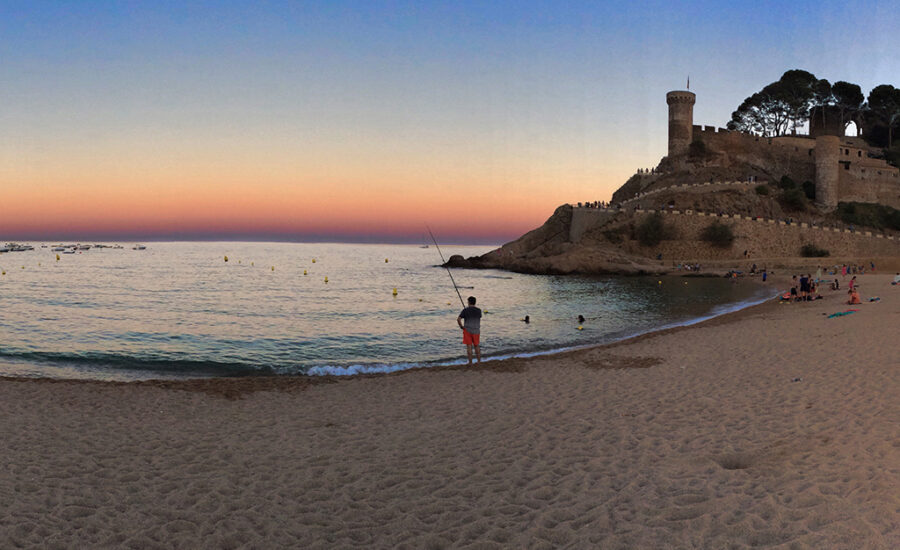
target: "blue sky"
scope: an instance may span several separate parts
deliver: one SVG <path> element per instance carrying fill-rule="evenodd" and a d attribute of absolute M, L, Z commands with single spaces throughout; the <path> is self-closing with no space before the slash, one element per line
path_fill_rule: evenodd
<path fill-rule="evenodd" d="M 695 123 L 724 126 L 740 101 L 791 68 L 807 69 L 821 78 L 859 83 L 865 92 L 880 83 L 900 84 L 900 36 L 895 2 L 566 2 L 32 2 L 0 2 L 0 181 L 20 213 L 0 223 L 0 234 L 21 237 L 36 233 L 24 220 L 38 219 L 49 232 L 68 238 L 91 230 L 90 221 L 39 206 L 60 198 L 107 221 L 104 231 L 139 234 L 209 234 L 209 238 L 252 235 L 302 240 L 308 238 L 415 240 L 421 231 L 399 221 L 405 211 L 424 212 L 442 232 L 467 241 L 503 241 L 541 223 L 559 203 L 607 198 L 637 168 L 655 165 L 666 152 L 666 90 L 683 88 L 687 75 L 696 94 Z M 248 213 L 237 223 L 234 212 L 241 206 Z M 192 219 L 201 205 L 213 211 Z M 458 216 L 469 210 L 479 223 Z"/>

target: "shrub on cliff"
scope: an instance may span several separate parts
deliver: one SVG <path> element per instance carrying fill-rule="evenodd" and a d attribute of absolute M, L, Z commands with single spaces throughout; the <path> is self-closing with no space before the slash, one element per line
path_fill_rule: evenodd
<path fill-rule="evenodd" d="M 802 186 L 802 190 L 807 199 L 814 201 L 816 198 L 816 193 L 815 184 L 809 180 L 803 182 Z"/>
<path fill-rule="evenodd" d="M 635 227 L 635 237 L 642 246 L 656 246 L 662 241 L 674 238 L 674 228 L 670 225 L 665 223 L 662 215 L 657 213 L 648 216 L 639 224 Z"/>
<path fill-rule="evenodd" d="M 801 249 L 801 256 L 806 257 L 827 257 L 831 254 L 828 250 L 822 249 L 814 245 L 810 244 L 805 244 Z"/>
<path fill-rule="evenodd" d="M 795 189 L 797 186 L 796 182 L 786 175 L 785 175 L 778 181 L 778 187 L 784 190 Z"/>
<path fill-rule="evenodd" d="M 800 189 L 796 188 L 783 190 L 780 200 L 782 206 L 789 211 L 801 211 L 806 209 L 806 197 Z"/>
<path fill-rule="evenodd" d="M 768 186 L 766 185 L 759 185 L 755 187 L 755 192 L 759 195 L 763 196 L 767 196 L 770 194 L 770 190 Z"/>
<path fill-rule="evenodd" d="M 622 232 L 622 228 L 616 228 L 603 231 L 603 235 L 610 243 L 615 244 L 620 244 L 624 239 Z"/>
<path fill-rule="evenodd" d="M 872 227 L 878 229 L 887 228 L 896 230 L 900 230 L 900 211 L 889 206 L 869 203 L 846 202 L 842 202 L 838 204 L 836 213 L 844 223 Z"/>
<path fill-rule="evenodd" d="M 732 228 L 717 221 L 715 221 L 701 231 L 701 239 L 716 247 L 727 248 L 731 246 L 735 238 Z"/>

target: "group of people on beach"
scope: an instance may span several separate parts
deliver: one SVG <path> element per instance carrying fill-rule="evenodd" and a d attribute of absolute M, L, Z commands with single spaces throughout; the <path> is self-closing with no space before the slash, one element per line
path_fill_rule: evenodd
<path fill-rule="evenodd" d="M 790 291 L 790 297 L 791 301 L 811 301 L 822 298 L 818 291 L 819 279 L 814 279 L 811 273 L 799 275 L 792 275 L 792 285 Z"/>
<path fill-rule="evenodd" d="M 810 273 L 793 276 L 789 294 L 782 297 L 793 302 L 815 300 L 823 298 L 819 292 L 819 284 L 828 280 L 822 279 L 823 273 L 822 268 L 818 266 L 815 279 Z M 860 293 L 856 275 L 866 273 L 866 267 L 862 265 L 850 265 L 844 264 L 840 266 L 835 266 L 833 271 L 827 272 L 834 277 L 830 283 L 831 291 L 841 290 L 841 280 L 850 275 L 850 279 L 847 283 L 847 292 L 848 298 L 846 303 L 850 305 L 861 304 Z M 870 262 L 870 269 L 874 271 L 875 267 L 874 262 Z M 898 282 L 900 282 L 900 274 L 898 274 Z"/>

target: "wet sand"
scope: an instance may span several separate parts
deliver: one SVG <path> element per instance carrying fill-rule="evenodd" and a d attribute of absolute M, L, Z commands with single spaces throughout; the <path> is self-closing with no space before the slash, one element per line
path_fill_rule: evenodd
<path fill-rule="evenodd" d="M 612 345 L 542 357 L 347 379 L 267 378 L 128 383 L 0 379 L 0 433 L 5 444 L 0 473 L 0 538 L 7 547 L 76 548 L 739 548 L 900 548 L 900 286 L 891 286 L 889 275 L 860 276 L 863 298 L 878 295 L 882 301 L 854 306 L 858 313 L 830 319 L 825 315 L 848 309 L 844 292 L 823 291 L 827 299 L 801 304 L 768 303 L 687 328 L 672 329 Z"/>

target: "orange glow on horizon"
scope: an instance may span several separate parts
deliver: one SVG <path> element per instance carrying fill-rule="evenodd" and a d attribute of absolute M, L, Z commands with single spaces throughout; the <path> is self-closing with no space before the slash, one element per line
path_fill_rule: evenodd
<path fill-rule="evenodd" d="M 128 159 L 128 163 L 98 160 L 91 168 L 72 159 L 19 172 L 0 171 L 0 178 L 6 180 L 0 227 L 0 235 L 59 235 L 59 239 L 82 234 L 130 234 L 161 235 L 181 233 L 215 235 L 276 235 L 302 239 L 305 234 L 359 235 L 371 234 L 413 239 L 423 234 L 425 223 L 437 232 L 468 238 L 506 240 L 537 227 L 564 201 L 605 198 L 601 193 L 571 192 L 562 197 L 554 180 L 568 178 L 571 187 L 594 188 L 581 174 L 534 173 L 533 167 L 494 167 L 479 176 L 479 166 L 425 166 L 423 160 L 416 166 L 392 167 L 384 163 L 334 166 L 294 162 L 251 162 L 246 157 L 222 165 L 199 161 L 194 164 L 148 166 L 145 159 Z M 304 173 L 302 180 L 293 174 Z"/>

